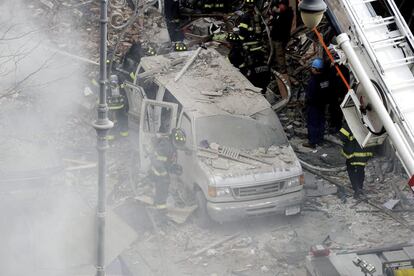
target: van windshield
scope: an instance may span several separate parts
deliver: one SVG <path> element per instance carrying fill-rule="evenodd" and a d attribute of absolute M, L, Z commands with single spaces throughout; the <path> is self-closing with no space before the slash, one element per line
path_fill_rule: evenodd
<path fill-rule="evenodd" d="M 246 117 L 239 117 L 228 115 L 215 115 L 201 118 L 195 120 L 197 144 L 199 145 L 203 144 L 202 141 L 214 142 L 222 146 L 226 146 L 241 149 L 249 150 L 261 147 L 268 148 L 273 145 L 279 146 L 288 143 L 282 127 L 276 116 L 276 123 L 269 124 L 261 115 L 258 119 L 254 119 Z"/>

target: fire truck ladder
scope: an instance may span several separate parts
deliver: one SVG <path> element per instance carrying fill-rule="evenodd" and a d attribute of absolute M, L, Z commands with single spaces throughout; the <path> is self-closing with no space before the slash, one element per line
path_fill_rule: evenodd
<path fill-rule="evenodd" d="M 388 128 L 394 130 L 390 137 L 405 168 L 411 177 L 414 173 L 414 136 L 414 37 L 393 0 L 341 0 L 352 22 L 351 29 L 348 33 L 352 39 L 354 48 L 360 62 L 356 62 L 363 66 L 370 78 L 378 82 L 380 89 L 376 88 L 382 99 L 385 109 L 376 109 L 387 112 L 391 120 L 385 120 L 394 125 Z M 353 100 L 356 106 L 361 105 L 353 93 Z M 359 139 L 360 144 L 369 144 L 366 139 Z M 355 64 L 350 63 L 353 72 Z M 396 145 L 400 143 L 404 143 L 403 147 Z"/>

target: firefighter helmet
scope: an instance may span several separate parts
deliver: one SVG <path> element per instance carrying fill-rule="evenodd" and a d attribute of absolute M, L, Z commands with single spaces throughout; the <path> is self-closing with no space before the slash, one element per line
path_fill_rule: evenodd
<path fill-rule="evenodd" d="M 234 42 L 239 41 L 241 40 L 239 35 L 235 33 L 228 33 L 227 38 L 228 41 Z"/>
<path fill-rule="evenodd" d="M 256 0 L 244 0 L 244 4 L 247 6 L 254 6 L 256 4 Z"/>
<path fill-rule="evenodd" d="M 148 48 L 146 52 L 146 55 L 149 56 L 154 56 L 156 55 L 156 51 L 152 46 L 148 46 Z"/>
<path fill-rule="evenodd" d="M 181 148 L 185 146 L 186 140 L 186 135 L 184 131 L 180 128 L 174 128 L 171 132 L 171 136 L 173 145 L 178 148 Z"/>
<path fill-rule="evenodd" d="M 182 42 L 176 42 L 174 46 L 174 50 L 177 51 L 187 51 L 187 46 Z"/>

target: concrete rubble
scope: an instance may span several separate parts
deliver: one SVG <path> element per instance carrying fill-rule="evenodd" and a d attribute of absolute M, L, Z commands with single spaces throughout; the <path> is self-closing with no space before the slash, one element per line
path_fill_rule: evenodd
<path fill-rule="evenodd" d="M 180 194 L 177 180 L 172 184 L 169 211 L 171 220 L 161 229 L 157 227 L 148 208 L 151 204 L 152 185 L 142 177 L 140 183 L 132 182 L 138 172 L 134 166 L 136 158 L 129 142 L 111 142 L 108 154 L 108 208 L 124 221 L 127 235 L 136 237 L 119 251 L 123 264 L 128 268 L 130 275 L 270 275 L 305 276 L 304 259 L 313 244 L 325 244 L 335 253 L 412 240 L 413 234 L 411 230 L 364 200 L 358 202 L 350 197 L 351 193 L 342 191 L 340 187 L 327 180 L 309 172 L 305 173 L 307 198 L 301 214 L 293 217 L 274 217 L 256 218 L 224 224 L 213 224 L 208 228 L 200 228 L 191 217 L 196 208 L 194 199 L 185 194 Z M 79 196 L 91 209 L 96 203 L 96 166 L 95 133 L 90 124 L 96 114 L 92 106 L 76 105 L 76 112 L 70 112 L 63 122 L 44 130 L 35 141 L 43 141 L 45 148 L 17 138 L 20 134 L 11 120 L 17 110 L 29 110 L 34 117 L 42 118 L 42 110 L 37 110 L 35 101 L 29 97 L 0 98 L 1 114 L 0 129 L 12 129 L 9 136 L 3 136 L 1 140 L 0 174 L 3 180 L 8 172 L 12 178 L 13 170 L 9 156 L 25 155 L 26 164 L 18 164 L 28 170 L 57 169 L 63 178 L 51 185 L 62 185 Z M 97 62 L 98 20 L 98 1 L 31 0 L 27 8 L 33 14 L 34 20 L 50 28 L 52 43 L 59 49 L 78 55 Z M 295 53 L 302 52 L 310 57 L 316 51 L 302 31 L 297 33 L 289 44 L 292 51 L 288 52 L 290 65 L 299 65 L 292 76 L 295 100 L 279 113 L 280 118 L 292 145 L 299 158 L 315 167 L 329 169 L 325 174 L 336 182 L 349 188 L 350 184 L 344 166 L 344 160 L 339 154 L 340 146 L 330 141 L 313 151 L 300 146 L 306 139 L 305 119 L 302 110 L 304 103 L 299 93 L 308 77 L 306 71 L 306 59 Z M 365 183 L 367 200 L 379 206 L 383 206 L 413 226 L 414 214 L 411 210 L 414 200 L 406 189 L 406 180 L 398 165 L 390 167 L 387 156 L 378 156 L 367 166 Z M 125 34 L 117 55 L 121 58 L 133 41 L 141 40 L 154 45 L 166 44 L 164 22 L 157 10 L 149 9 L 142 27 L 136 22 L 131 32 Z M 243 165 L 217 158 L 215 153 L 200 151 L 200 157 L 213 168 L 223 171 L 231 171 L 232 166 Z M 225 97 L 228 90 L 235 87 L 234 80 L 223 80 L 215 95 L 207 94 L 203 101 L 215 101 L 216 97 Z M 248 154 L 266 160 L 269 156 L 283 154 L 283 149 L 271 148 L 266 153 L 259 149 Z M 112 7 L 110 13 L 122 12 L 126 18 L 118 19 L 118 24 L 125 23 L 134 12 L 126 6 Z M 199 75 L 205 74 L 206 59 L 210 56 L 201 54 L 195 62 Z M 81 71 L 86 77 L 82 81 L 83 87 L 89 85 L 89 78 L 97 68 L 92 64 Z M 203 35 L 206 22 L 201 19 L 193 26 L 197 35 Z M 121 32 L 114 30 L 109 33 L 109 47 L 114 45 Z M 63 40 L 53 34 L 62 32 L 66 34 Z M 224 103 L 223 109 L 232 110 L 231 103 Z M 45 161 L 32 157 L 38 155 L 45 157 Z M 6 198 L 10 191 L 5 191 L 0 196 Z M 84 96 L 80 85 L 78 95 Z M 288 155 L 283 162 L 291 162 Z M 139 35 L 142 29 L 146 30 L 143 36 Z M 14 193 L 23 192 L 17 188 Z"/>

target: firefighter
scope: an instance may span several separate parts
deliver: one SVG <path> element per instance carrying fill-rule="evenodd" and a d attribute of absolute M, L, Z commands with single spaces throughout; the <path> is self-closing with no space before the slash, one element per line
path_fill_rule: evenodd
<path fill-rule="evenodd" d="M 114 123 L 114 127 L 110 131 L 106 138 L 108 140 L 114 140 L 117 134 L 122 137 L 126 137 L 129 135 L 128 128 L 128 103 L 126 95 L 124 89 L 122 89 L 117 75 L 111 75 L 109 81 L 110 85 L 109 93 L 107 101 L 108 102 L 109 114 L 111 118 Z"/>
<path fill-rule="evenodd" d="M 143 50 L 140 42 L 135 42 L 130 47 L 124 57 L 122 62 L 121 69 L 116 71 L 116 75 L 110 75 L 110 85 L 108 102 L 110 113 L 115 123 L 115 125 L 111 132 L 107 137 L 108 140 L 113 140 L 119 133 L 119 136 L 124 137 L 129 136 L 128 117 L 129 103 L 124 87 L 124 81 L 128 81 L 133 82 L 135 79 L 135 71 L 141 59 Z"/>
<path fill-rule="evenodd" d="M 264 94 L 269 83 L 271 79 L 271 73 L 270 68 L 266 61 L 264 49 L 261 47 L 247 47 L 244 44 L 245 60 L 246 66 L 245 75 L 253 85 L 262 89 L 262 93 Z"/>
<path fill-rule="evenodd" d="M 149 178 L 153 181 L 155 189 L 154 200 L 154 204 L 155 208 L 161 211 L 166 210 L 166 201 L 169 193 L 170 177 L 170 173 L 181 174 L 182 168 L 176 164 L 176 157 L 177 149 L 181 149 L 185 145 L 186 139 L 184 132 L 180 129 L 173 129 L 169 136 L 163 136 L 155 138 L 153 142 L 153 151 L 150 157 L 151 165 L 149 173 Z"/>
<path fill-rule="evenodd" d="M 123 59 L 121 67 L 122 69 L 123 74 L 119 76 L 121 83 L 126 80 L 132 82 L 135 80 L 135 72 L 143 54 L 143 49 L 140 42 L 135 42 L 137 43 L 133 43 L 126 53 Z"/>
<path fill-rule="evenodd" d="M 368 160 L 374 155 L 367 148 L 362 149 L 348 127 L 340 128 L 340 136 L 343 143 L 342 155 L 346 158 L 346 166 L 348 174 L 352 187 L 354 191 L 354 199 L 360 198 L 363 193 L 363 184 L 365 176 L 365 167 Z"/>
<path fill-rule="evenodd" d="M 292 9 L 289 5 L 289 0 L 276 0 L 272 3 L 273 5 L 272 10 L 273 14 L 271 34 L 272 43 L 274 48 L 274 56 L 275 66 L 277 71 L 282 74 L 287 74 L 287 70 L 285 53 L 285 49 L 290 37 L 292 25 L 294 14 Z"/>
<path fill-rule="evenodd" d="M 122 62 L 121 68 L 116 68 L 115 70 L 116 74 L 109 77 L 110 81 L 108 100 L 110 115 L 115 123 L 114 128 L 112 129 L 107 137 L 108 140 L 114 140 L 117 135 L 124 137 L 129 136 L 128 117 L 129 103 L 124 87 L 124 81 L 134 82 L 136 77 L 135 74 L 137 67 L 143 55 L 155 55 L 156 53 L 154 48 L 149 45 L 145 52 L 144 50 L 139 42 L 132 44 L 125 55 Z"/>
<path fill-rule="evenodd" d="M 178 52 L 181 51 L 186 51 L 188 50 L 186 45 L 184 44 L 186 43 L 180 42 L 176 42 L 174 45 L 174 50 Z"/>
<path fill-rule="evenodd" d="M 242 43 L 240 37 L 237 33 L 229 33 L 227 39 L 230 42 L 231 46 L 228 56 L 229 61 L 244 74 L 245 74 L 246 64 L 244 60 L 243 50 Z"/>
<path fill-rule="evenodd" d="M 246 9 L 245 13 L 241 16 L 239 25 L 238 26 L 240 39 L 244 42 L 256 42 L 260 43 L 262 39 L 262 28 L 260 15 L 255 12 L 255 8 L 256 0 L 244 0 L 244 6 Z"/>
<path fill-rule="evenodd" d="M 180 28 L 180 1 L 178 0 L 165 0 L 165 16 L 167 27 L 167 28 L 171 41 L 173 44 L 176 51 L 180 48 L 184 48 L 182 46 L 184 38 L 184 35 Z"/>
<path fill-rule="evenodd" d="M 313 60 L 311 67 L 311 77 L 307 86 L 305 99 L 307 118 L 308 142 L 303 144 L 303 147 L 316 148 L 316 145 L 321 145 L 324 139 L 325 125 L 325 115 L 326 97 L 329 92 L 329 79 L 324 70 L 324 62 L 320 57 Z"/>

